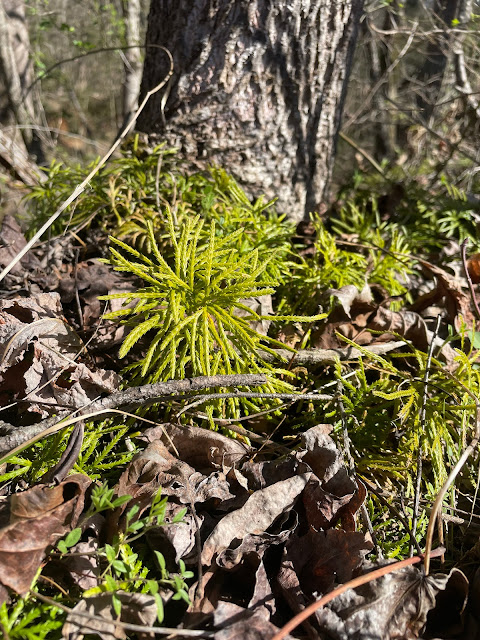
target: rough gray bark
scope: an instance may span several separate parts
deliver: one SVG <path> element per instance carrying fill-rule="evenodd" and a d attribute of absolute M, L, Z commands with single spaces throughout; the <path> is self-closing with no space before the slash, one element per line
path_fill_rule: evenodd
<path fill-rule="evenodd" d="M 44 180 L 45 174 L 41 173 L 38 166 L 29 159 L 26 148 L 23 144 L 19 144 L 7 136 L 4 132 L 0 130 L 0 164 L 4 166 L 8 169 L 25 184 L 31 186 L 35 185 Z"/>
<path fill-rule="evenodd" d="M 199 167 L 214 163 L 221 165 L 234 175 L 251 196 L 264 193 L 269 197 L 278 197 L 278 209 L 297 221 L 323 206 L 333 165 L 335 145 L 363 0 L 154 0 L 151 5 L 147 34 L 147 44 L 163 45 L 171 51 L 174 59 L 174 75 L 166 93 L 152 99 L 139 119 L 138 128 L 176 146 L 187 161 Z M 159 83 L 168 70 L 168 61 L 160 50 L 147 46 L 141 95 Z"/>
<path fill-rule="evenodd" d="M 142 54 L 141 49 L 135 46 L 141 44 L 141 7 L 140 0 L 124 0 L 124 7 L 125 35 L 126 45 L 134 48 L 127 48 L 124 53 L 124 63 L 125 71 L 123 87 L 123 116 L 126 122 L 135 110 L 137 106 L 140 89 L 142 74 Z"/>
<path fill-rule="evenodd" d="M 8 104 L 17 124 L 22 126 L 21 131 L 23 140 L 27 148 L 39 161 L 43 161 L 43 152 L 40 137 L 31 126 L 37 124 L 43 111 L 41 104 L 35 102 L 33 93 L 27 90 L 33 79 L 33 70 L 30 55 L 30 44 L 25 15 L 25 8 L 23 0 L 0 0 L 0 77 L 3 81 Z"/>

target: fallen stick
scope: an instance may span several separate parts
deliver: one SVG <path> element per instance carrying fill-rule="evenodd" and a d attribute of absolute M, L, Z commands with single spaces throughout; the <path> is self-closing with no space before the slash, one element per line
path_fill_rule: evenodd
<path fill-rule="evenodd" d="M 365 350 L 374 355 L 382 355 L 405 346 L 405 341 L 394 341 L 386 343 L 374 344 L 366 346 L 362 346 L 362 350 L 350 347 L 335 349 L 308 349 L 292 352 L 282 349 L 275 349 L 275 355 L 265 352 L 261 353 L 262 359 L 268 362 L 277 362 L 279 357 L 288 360 L 293 359 L 294 365 L 307 365 L 332 364 L 339 360 L 343 361 L 357 359 L 365 355 Z"/>
<path fill-rule="evenodd" d="M 109 410 L 113 410 L 119 407 L 129 407 L 134 408 L 156 403 L 179 394 L 190 394 L 206 388 L 221 387 L 259 386 L 266 383 L 266 377 L 262 374 L 239 374 L 231 375 L 203 376 L 181 380 L 173 380 L 129 388 L 111 394 L 75 411 L 73 422 L 67 419 L 73 416 L 69 411 L 46 419 L 38 423 L 24 427 L 18 427 L 2 422 L 0 433 L 6 433 L 0 440 L 0 455 L 10 455 L 25 447 L 28 443 L 36 441 L 42 437 L 60 430 L 76 421 L 81 417 L 100 415 L 104 416 Z"/>

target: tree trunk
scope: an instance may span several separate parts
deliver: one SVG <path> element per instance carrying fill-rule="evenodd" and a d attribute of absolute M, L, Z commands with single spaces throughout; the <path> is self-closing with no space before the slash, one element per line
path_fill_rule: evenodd
<path fill-rule="evenodd" d="M 138 122 L 138 128 L 179 148 L 183 157 L 195 166 L 201 168 L 213 163 L 223 166 L 233 174 L 252 197 L 263 193 L 270 197 L 278 197 L 278 209 L 297 221 L 324 206 L 333 165 L 335 146 L 363 0 L 180 0 L 152 0 L 147 33 L 147 44 L 162 45 L 168 48 L 174 58 L 174 75 L 165 93 L 153 96 Z M 167 73 L 169 66 L 165 53 L 155 47 L 147 47 L 141 95 L 156 86 Z"/>
<path fill-rule="evenodd" d="M 128 121 L 132 113 L 136 110 L 140 89 L 142 74 L 142 51 L 137 45 L 141 45 L 141 5 L 140 0 L 124 0 L 125 40 L 128 48 L 124 51 L 124 63 L 125 71 L 123 87 L 123 116 L 125 121 Z"/>
<path fill-rule="evenodd" d="M 0 76 L 3 80 L 6 92 L 9 107 L 14 116 L 16 123 L 21 126 L 21 134 L 28 151 L 41 163 L 44 159 L 41 136 L 33 127 L 41 122 L 40 118 L 43 113 L 42 104 L 34 102 L 34 94 L 27 90 L 33 80 L 33 69 L 30 55 L 30 41 L 26 22 L 24 1 L 18 0 L 0 0 Z"/>
<path fill-rule="evenodd" d="M 444 31 L 431 37 L 426 51 L 425 60 L 417 75 L 417 79 L 420 86 L 417 92 L 417 105 L 420 110 L 420 116 L 427 123 L 433 115 L 441 90 L 450 50 L 451 40 L 449 30 L 462 2 L 458 0 L 433 0 L 433 10 L 438 23 L 438 27 Z"/>

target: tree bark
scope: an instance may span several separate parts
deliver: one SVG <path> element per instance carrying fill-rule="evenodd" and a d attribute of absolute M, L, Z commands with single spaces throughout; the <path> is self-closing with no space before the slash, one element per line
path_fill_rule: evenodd
<path fill-rule="evenodd" d="M 140 0 L 124 0 L 124 8 L 125 38 L 127 47 L 133 47 L 125 49 L 124 56 L 124 63 L 125 71 L 123 87 L 123 116 L 125 121 L 128 121 L 135 110 L 137 106 L 141 83 L 142 75 L 142 51 L 137 45 L 141 45 L 141 5 Z"/>
<path fill-rule="evenodd" d="M 184 0 L 152 0 L 147 33 L 147 44 L 162 45 L 169 49 L 174 59 L 174 75 L 165 93 L 151 99 L 138 122 L 138 128 L 178 148 L 185 159 L 200 169 L 214 162 L 230 171 L 252 197 L 263 193 L 269 197 L 278 197 L 278 210 L 297 220 L 324 206 L 333 165 L 336 141 L 363 0 Z M 158 84 L 168 71 L 168 61 L 162 50 L 147 46 L 141 96 Z"/>
<path fill-rule="evenodd" d="M 39 123 L 44 110 L 40 102 L 34 100 L 34 93 L 27 91 L 33 79 L 33 69 L 30 54 L 30 43 L 25 14 L 24 2 L 20 0 L 0 0 L 0 78 L 3 79 L 9 107 L 14 116 L 16 123 L 22 127 L 21 132 L 23 140 L 28 150 L 38 162 L 42 162 L 44 158 L 41 136 L 33 127 Z"/>

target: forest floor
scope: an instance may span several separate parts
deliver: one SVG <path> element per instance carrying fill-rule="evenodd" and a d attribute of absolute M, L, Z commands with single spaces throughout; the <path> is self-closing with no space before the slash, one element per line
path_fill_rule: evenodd
<path fill-rule="evenodd" d="M 214 639 L 349 638 L 479 638 L 480 526 L 477 495 L 480 378 L 475 288 L 480 279 L 480 254 L 476 254 L 477 214 L 453 186 L 437 195 L 392 181 L 374 188 L 368 178 L 340 192 L 328 216 L 294 226 L 261 197 L 252 203 L 228 174 L 216 168 L 205 174 L 189 174 L 169 149 L 146 149 L 136 137 L 103 169 L 49 230 L 2 278 L 0 304 L 0 635 L 8 639 L 197 637 Z M 28 217 L 4 214 L 1 224 L 0 268 L 7 268 L 42 224 L 59 208 L 89 171 L 53 164 L 45 179 L 27 194 Z"/>

